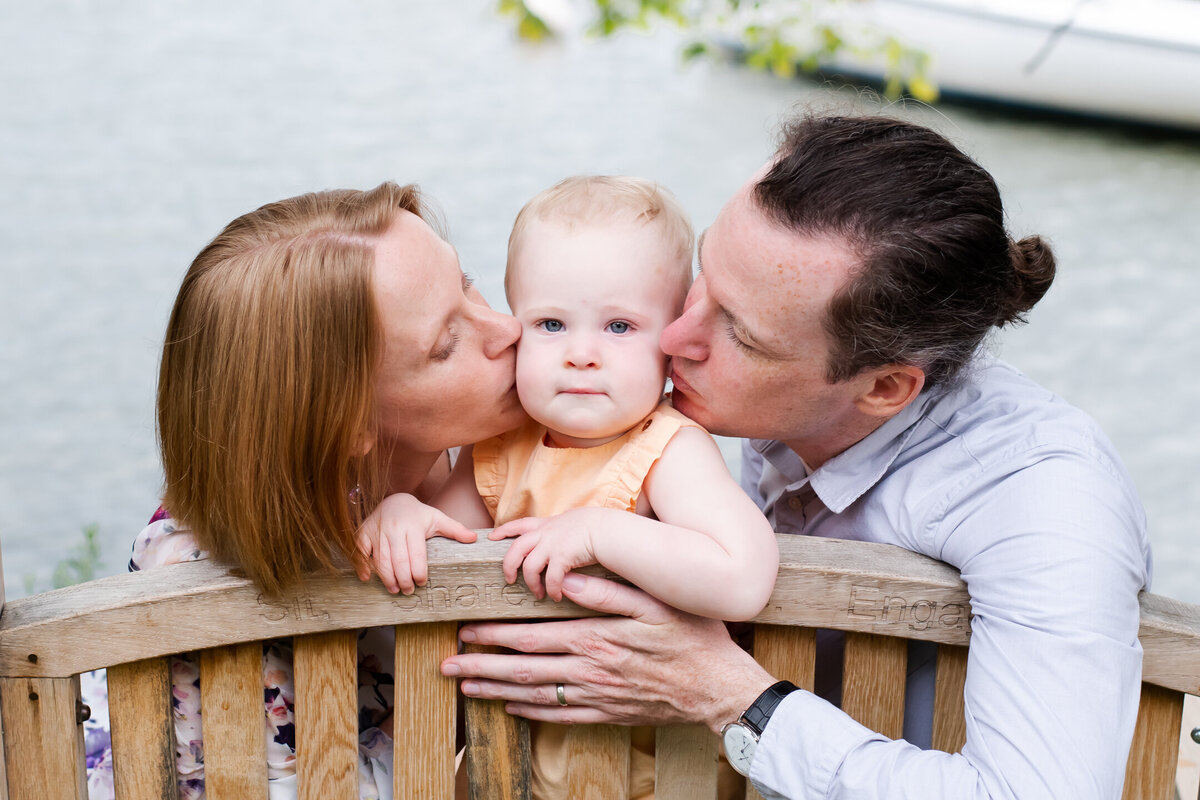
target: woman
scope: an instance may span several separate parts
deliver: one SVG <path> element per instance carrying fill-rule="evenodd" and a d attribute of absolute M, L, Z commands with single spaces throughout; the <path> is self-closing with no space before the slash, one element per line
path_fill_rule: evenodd
<path fill-rule="evenodd" d="M 491 310 L 460 269 L 456 251 L 427 224 L 428 214 L 415 187 L 385 183 L 369 191 L 331 191 L 304 195 L 270 204 L 234 220 L 199 254 L 186 274 L 167 327 L 158 386 L 157 420 L 165 477 L 163 508 L 135 541 L 131 570 L 210 557 L 237 566 L 269 596 L 297 587 L 311 573 L 353 563 L 361 572 L 367 565 L 355 545 L 355 533 L 384 496 L 403 491 L 426 500 L 449 473 L 448 449 L 508 431 L 524 419 L 514 387 L 514 345 L 521 329 L 513 318 Z M 371 629 L 360 637 L 360 795 L 390 795 L 391 744 L 386 722 L 391 713 L 392 663 L 390 629 Z M 267 718 L 275 730 L 267 752 L 274 791 L 295 780 L 290 642 L 272 642 L 263 647 Z M 184 656 L 172 661 L 181 798 L 196 798 L 203 794 L 203 748 L 199 736 L 198 668 Z M 111 795 L 111 769 L 103 731 L 88 736 L 91 796 Z M 414 582 L 424 582 L 424 562 L 412 565 Z M 467 542 L 474 535 L 464 528 L 449 535 Z"/>

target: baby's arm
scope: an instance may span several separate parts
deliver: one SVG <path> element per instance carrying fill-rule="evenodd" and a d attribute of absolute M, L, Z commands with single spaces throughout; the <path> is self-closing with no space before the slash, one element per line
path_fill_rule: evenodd
<path fill-rule="evenodd" d="M 514 544 L 504 562 L 506 576 L 514 580 L 521 561 L 526 582 L 538 595 L 542 592 L 541 571 L 546 570 L 545 589 L 556 600 L 561 598 L 561 576 L 574 567 L 597 562 L 664 601 L 689 613 L 729 620 L 751 619 L 763 608 L 772 590 L 778 566 L 778 551 L 771 525 L 731 477 L 712 438 L 698 428 L 684 428 L 672 439 L 644 483 L 644 493 L 658 520 L 611 509 L 579 508 L 551 518 L 518 520 L 497 529 L 492 538 L 531 534 Z"/>
<path fill-rule="evenodd" d="M 493 524 L 493 519 L 484 501 L 479 494 L 474 478 L 473 447 L 469 445 L 462 448 L 450 476 L 430 501 L 431 505 L 469 528 L 476 529 L 490 528 Z"/>
<path fill-rule="evenodd" d="M 474 542 L 476 537 L 472 528 L 485 528 L 492 525 L 491 518 L 475 487 L 471 449 L 464 447 L 450 476 L 427 506 L 411 494 L 399 493 L 386 497 L 361 526 L 356 537 L 359 549 L 369 562 L 358 566 L 358 577 L 364 581 L 370 579 L 369 567 L 374 566 L 388 592 L 411 594 L 417 586 L 425 585 L 428 576 L 425 541 L 432 536 L 441 536 L 463 542 Z"/>

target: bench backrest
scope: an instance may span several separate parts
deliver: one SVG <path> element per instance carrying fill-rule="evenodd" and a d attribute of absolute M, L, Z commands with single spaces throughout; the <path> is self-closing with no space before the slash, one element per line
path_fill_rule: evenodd
<path fill-rule="evenodd" d="M 365 585 L 348 576 L 321 577 L 281 602 L 266 602 L 248 582 L 207 561 L 106 578 L 9 602 L 0 613 L 0 798 L 86 798 L 78 674 L 107 666 L 117 798 L 175 798 L 174 750 L 168 654 L 200 651 L 207 794 L 210 799 L 267 800 L 261 673 L 262 639 L 293 636 L 298 787 L 301 800 L 357 796 L 357 628 L 394 624 L 396 635 L 396 730 L 394 798 L 453 798 L 455 733 L 460 699 L 454 681 L 440 676 L 438 663 L 456 650 L 458 622 L 475 619 L 565 618 L 587 614 L 573 604 L 538 601 L 520 585 L 506 586 L 499 566 L 506 542 L 458 543 L 430 540 L 430 584 L 409 597 L 388 595 L 376 581 Z M 935 748 L 955 753 L 964 743 L 963 693 L 970 628 L 969 598 L 956 569 L 892 546 L 781 535 L 781 570 L 771 602 L 755 621 L 754 654 L 773 675 L 813 688 L 816 628 L 846 630 L 843 708 L 866 726 L 896 738 L 902 730 L 908 638 L 938 643 L 938 660 L 933 735 Z M 1143 594 L 1141 636 L 1145 652 L 1142 699 L 1127 773 L 1125 798 L 1172 798 L 1184 694 L 1200 694 L 1200 607 Z M 468 700 L 465 709 L 471 790 L 475 798 L 528 798 L 528 737 L 497 702 Z M 657 730 L 656 797 L 660 800 L 691 800 L 716 797 L 718 742 L 705 728 L 672 726 Z M 628 728 L 580 725 L 570 730 L 570 797 L 606 799 L 625 797 L 628 774 Z"/>

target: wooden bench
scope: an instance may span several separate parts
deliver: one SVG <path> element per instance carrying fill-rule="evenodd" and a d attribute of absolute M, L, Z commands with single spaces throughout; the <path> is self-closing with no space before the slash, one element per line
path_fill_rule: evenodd
<path fill-rule="evenodd" d="M 521 585 L 506 586 L 498 564 L 507 542 L 466 544 L 431 540 L 429 586 L 408 597 L 388 595 L 377 582 L 362 584 L 351 576 L 316 578 L 303 594 L 267 603 L 247 581 L 205 561 L 112 577 L 12 601 L 0 612 L 0 798 L 86 798 L 78 674 L 108 666 L 115 779 L 119 799 L 175 797 L 174 749 L 167 654 L 200 650 L 207 792 L 210 799 L 266 800 L 260 639 L 295 636 L 296 728 L 299 798 L 355 798 L 357 749 L 356 628 L 396 625 L 397 729 L 405 732 L 394 751 L 395 798 L 452 798 L 458 694 L 454 681 L 440 677 L 437 664 L 456 649 L 456 627 L 461 620 L 572 617 L 585 613 L 570 604 L 535 600 Z M 781 568 L 772 601 L 755 622 L 755 655 L 774 674 L 811 689 L 814 675 L 814 627 L 847 631 L 842 707 L 872 729 L 897 738 L 902 726 L 907 638 L 938 643 L 934 745 L 955 752 L 965 740 L 962 697 L 970 619 L 968 595 L 954 568 L 891 546 L 781 535 Z M 1200 694 L 1200 607 L 1144 594 L 1140 635 L 1145 651 L 1142 700 L 1127 773 L 1125 798 L 1172 799 L 1184 693 Z M 527 797 L 527 758 L 509 736 L 517 724 L 495 702 L 467 701 L 467 734 L 473 793 L 479 798 Z M 667 727 L 657 731 L 658 800 L 691 800 L 716 796 L 717 738 L 699 727 Z M 607 799 L 625 796 L 628 730 L 613 726 L 582 726 L 572 730 L 571 797 Z"/>

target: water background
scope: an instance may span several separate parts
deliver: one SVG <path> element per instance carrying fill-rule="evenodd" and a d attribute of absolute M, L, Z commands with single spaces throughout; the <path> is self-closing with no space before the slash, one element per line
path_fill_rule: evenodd
<path fill-rule="evenodd" d="M 505 240 L 514 214 L 529 196 L 569 173 L 633 173 L 656 179 L 674 190 L 701 229 L 770 152 L 778 121 L 798 104 L 854 101 L 811 81 L 781 81 L 730 65 L 680 66 L 675 35 L 624 36 L 608 41 L 572 40 L 539 48 L 520 43 L 489 1 L 388 0 L 162 3 L 47 1 L 6 5 L 0 16 L 0 487 L 0 528 L 7 595 L 20 596 L 27 578 L 45 589 L 52 566 L 75 546 L 85 525 L 99 524 L 104 573 L 123 571 L 131 542 L 157 504 L 160 473 L 154 444 L 153 397 L 158 350 L 169 307 L 187 262 L 228 220 L 265 202 L 316 188 L 373 186 L 383 179 L 418 182 L 439 202 L 464 265 L 493 304 L 504 308 L 501 286 Z M 944 105 L 902 112 L 942 130 L 990 169 L 1001 185 L 1014 233 L 1048 235 L 1060 258 L 1060 276 L 1025 328 L 1000 336 L 995 345 L 1003 356 L 1098 419 L 1121 451 L 1148 507 L 1158 592 L 1200 603 L 1200 549 L 1196 537 L 1200 472 L 1200 325 L 1194 308 L 1200 296 L 1200 138 Z"/>

